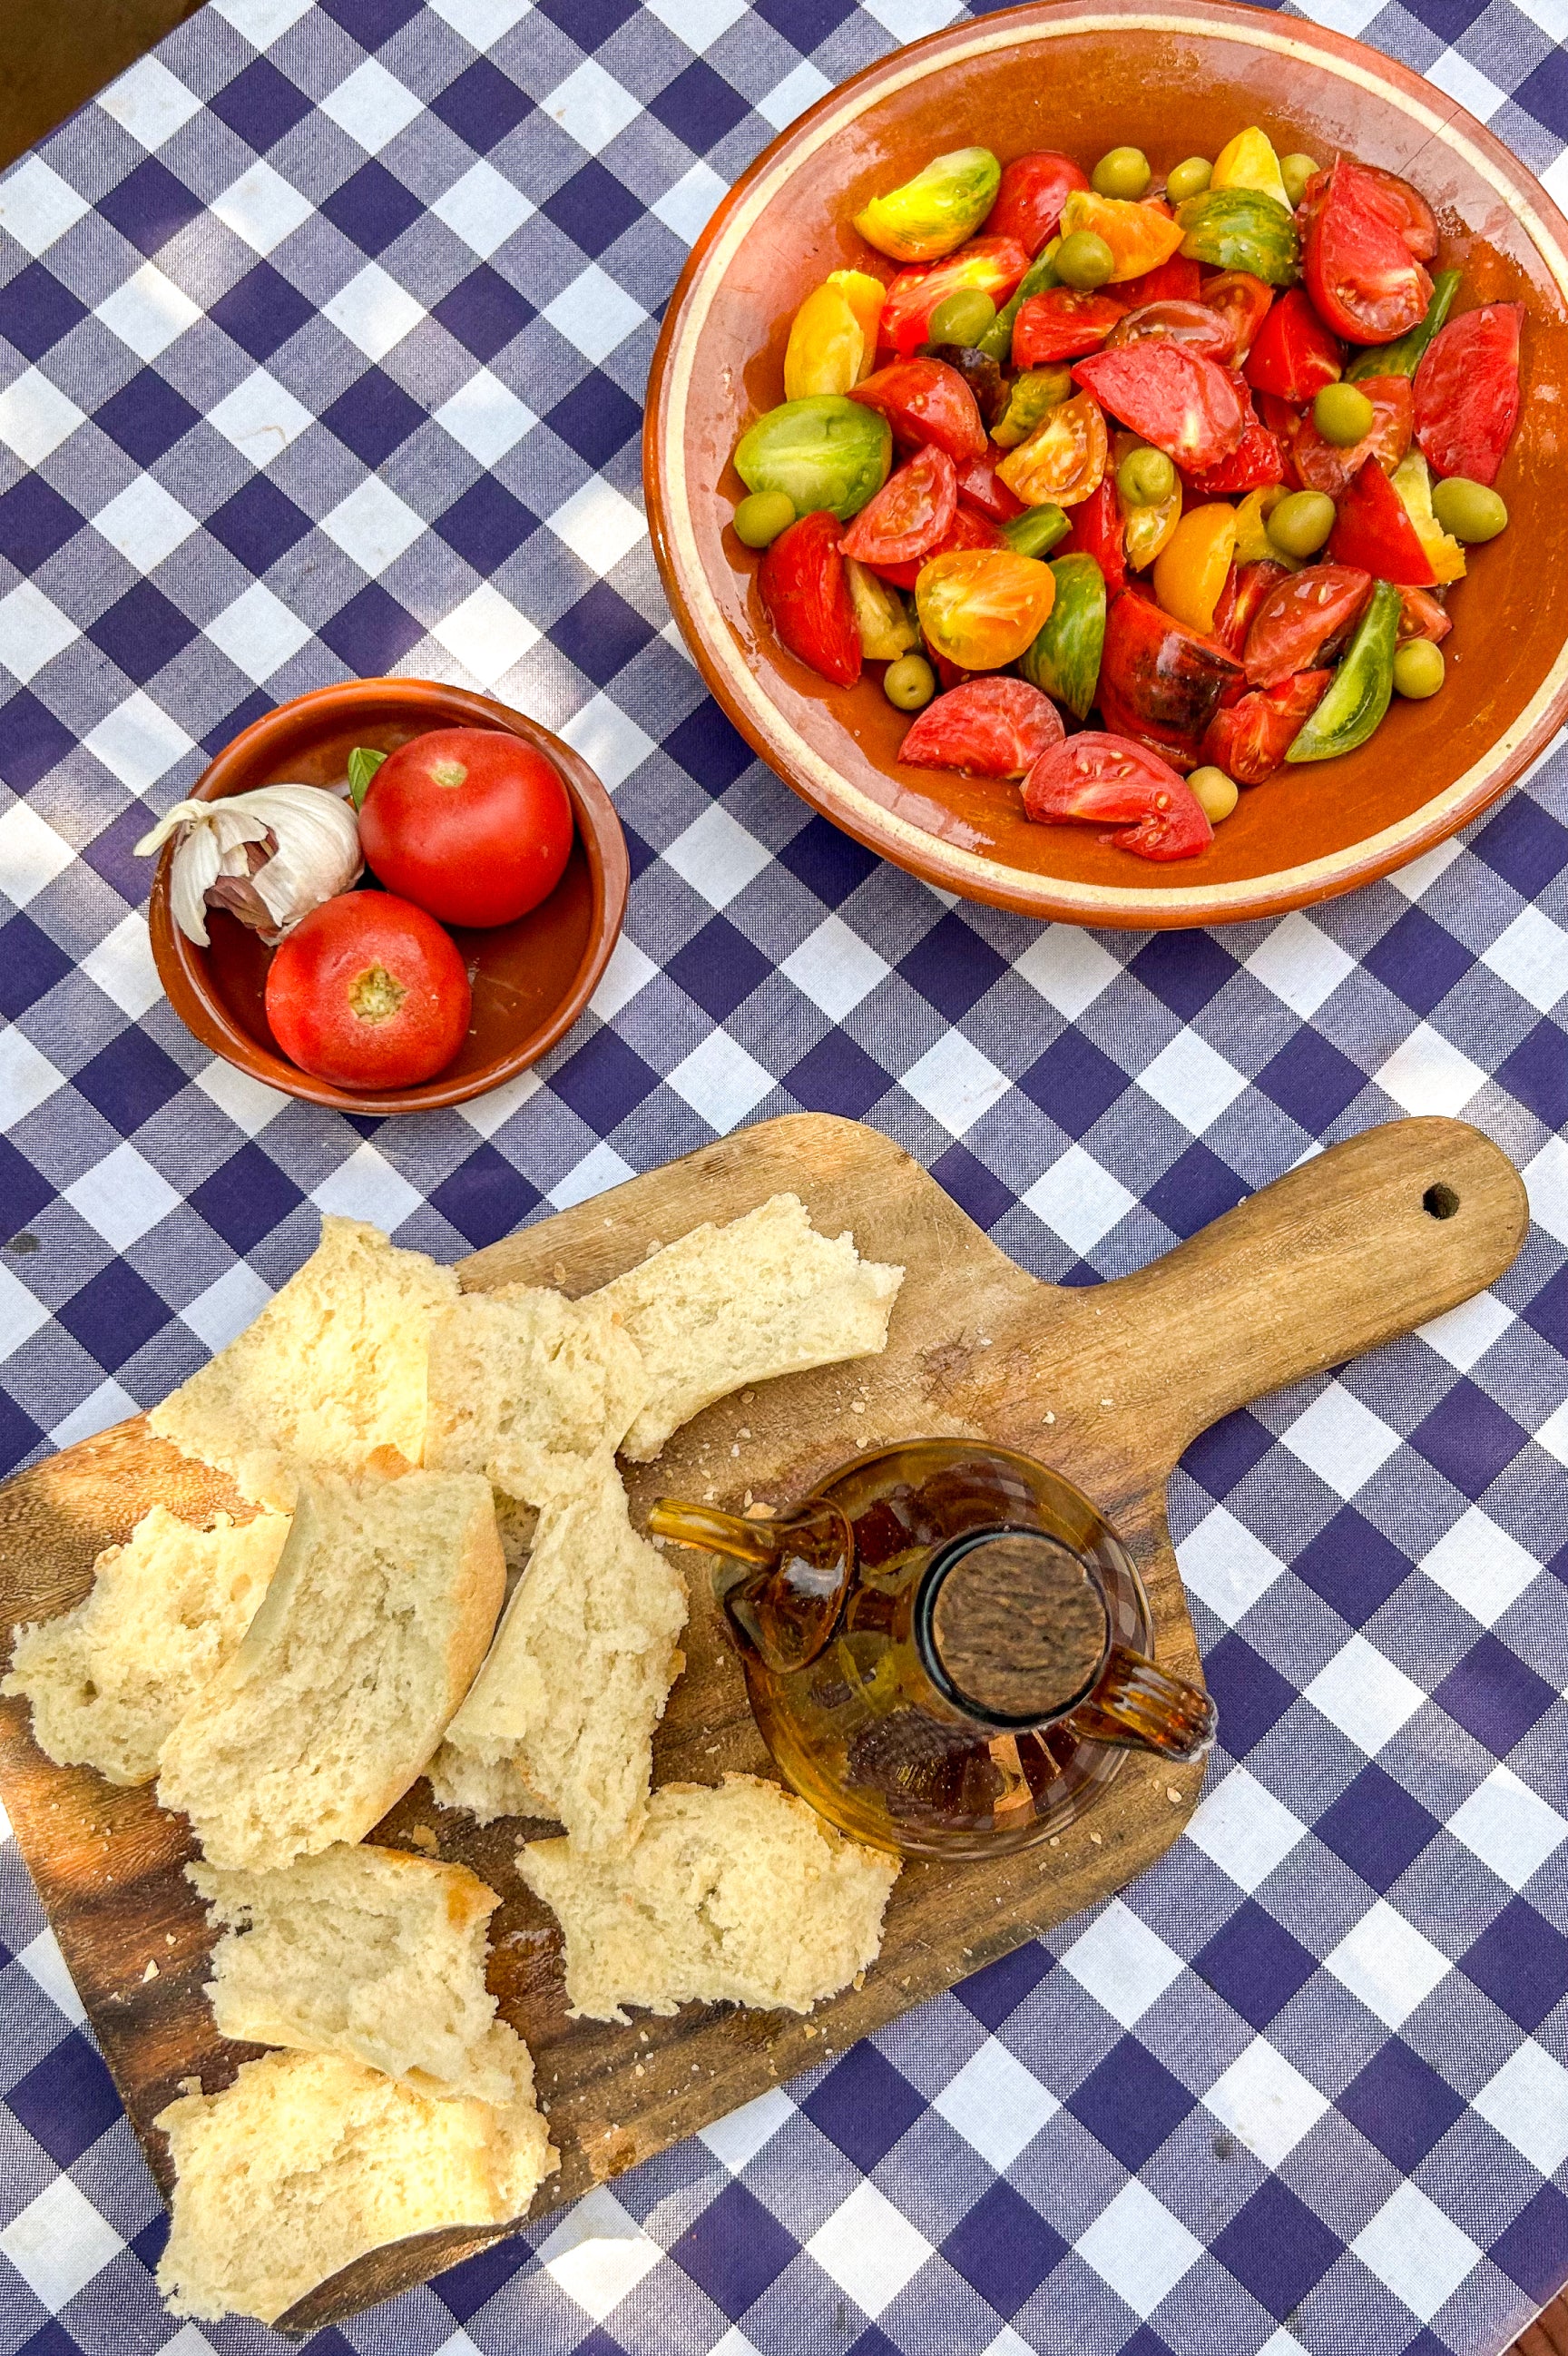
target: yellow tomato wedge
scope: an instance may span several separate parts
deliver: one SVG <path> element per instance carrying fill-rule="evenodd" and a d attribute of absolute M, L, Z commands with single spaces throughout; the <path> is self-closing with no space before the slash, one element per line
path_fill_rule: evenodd
<path fill-rule="evenodd" d="M 859 380 L 865 354 L 865 339 L 860 324 L 842 287 L 827 283 L 816 288 L 799 307 L 792 323 L 784 364 L 785 400 L 846 394 Z"/>
<path fill-rule="evenodd" d="M 1206 635 L 1212 630 L 1215 610 L 1228 573 L 1236 545 L 1236 512 L 1228 503 L 1217 502 L 1195 508 L 1182 516 L 1170 540 L 1155 562 L 1154 584 L 1157 602 L 1170 616 Z"/>
<path fill-rule="evenodd" d="M 1164 212 L 1148 203 L 1102 197 L 1093 190 L 1075 189 L 1069 196 L 1060 220 L 1062 238 L 1082 230 L 1098 234 L 1111 249 L 1115 264 L 1110 277 L 1113 284 L 1136 277 L 1160 266 L 1179 251 L 1185 232 Z"/>
<path fill-rule="evenodd" d="M 1065 509 L 1089 498 L 1098 488 L 1105 472 L 1110 449 L 1104 414 L 1090 394 L 1080 392 L 1047 412 L 1040 425 L 997 466 L 997 475 L 1027 507 L 1051 503 Z"/>
<path fill-rule="evenodd" d="M 1294 572 L 1300 569 L 1305 561 L 1289 555 L 1269 538 L 1266 528 L 1267 519 L 1286 494 L 1285 485 L 1277 484 L 1250 491 L 1239 503 L 1235 510 L 1237 530 L 1234 561 L 1238 566 L 1262 561 L 1275 562 Z"/>
<path fill-rule="evenodd" d="M 1269 197 L 1289 212 L 1293 210 L 1283 179 L 1279 161 L 1271 142 L 1261 129 L 1253 125 L 1237 134 L 1221 150 L 1212 167 L 1211 189 L 1238 188 L 1250 189 Z"/>
<path fill-rule="evenodd" d="M 891 661 L 918 647 L 918 634 L 898 591 L 855 559 L 845 558 L 844 570 L 864 658 L 869 659 Z"/>
<path fill-rule="evenodd" d="M 840 289 L 862 332 L 864 349 L 857 381 L 863 381 L 875 369 L 880 324 L 887 289 L 881 281 L 870 274 L 851 269 L 830 273 L 825 284 Z"/>
<path fill-rule="evenodd" d="M 1055 580 L 1047 563 L 1006 551 L 954 551 L 933 557 L 920 572 L 916 585 L 917 608 L 923 635 L 933 651 L 966 669 L 995 670 L 1020 659 L 1050 616 L 1055 595 Z"/>
<path fill-rule="evenodd" d="M 1426 459 L 1418 448 L 1413 447 L 1393 472 L 1392 483 L 1404 506 L 1439 586 L 1463 578 L 1467 569 L 1463 546 L 1444 530 L 1434 514 L 1430 476 Z"/>

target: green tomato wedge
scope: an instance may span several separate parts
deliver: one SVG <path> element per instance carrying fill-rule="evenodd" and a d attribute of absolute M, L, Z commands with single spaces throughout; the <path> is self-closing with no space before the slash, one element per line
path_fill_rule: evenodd
<path fill-rule="evenodd" d="M 888 194 L 874 198 L 854 219 L 854 227 L 869 244 L 900 262 L 939 258 L 957 250 L 981 225 L 995 201 L 1001 175 L 1000 164 L 990 150 L 976 145 L 937 156 L 917 177 Z"/>
<path fill-rule="evenodd" d="M 1178 206 L 1175 218 L 1184 232 L 1180 253 L 1205 265 L 1225 271 L 1243 270 L 1275 287 L 1294 286 L 1299 279 L 1299 240 L 1293 217 L 1271 198 L 1254 189 L 1235 187 L 1205 191 Z"/>
<path fill-rule="evenodd" d="M 825 509 L 845 521 L 856 514 L 885 483 L 891 466 L 892 438 L 888 422 L 880 412 L 841 395 L 820 395 L 787 402 L 759 419 L 741 440 L 734 455 L 735 469 L 751 492 L 779 491 L 788 495 L 799 515 Z"/>
<path fill-rule="evenodd" d="M 1071 528 L 1071 519 L 1061 508 L 1051 502 L 1044 502 L 1007 521 L 999 527 L 1006 541 L 1016 554 L 1033 559 L 1041 559 L 1066 536 Z"/>
<path fill-rule="evenodd" d="M 1026 680 L 1067 707 L 1080 721 L 1086 717 L 1095 696 L 1105 631 L 1107 603 L 1105 580 L 1095 559 L 1080 552 L 1059 559 L 1050 566 L 1055 582 L 1055 599 L 1048 620 L 1020 660 L 1019 669 Z"/>
<path fill-rule="evenodd" d="M 1000 446 L 1010 450 L 1027 440 L 1049 411 L 1069 398 L 1074 389 L 1069 365 L 1049 365 L 1022 373 L 1012 383 L 1007 411 L 991 427 L 991 438 Z"/>
<path fill-rule="evenodd" d="M 1028 297 L 1061 284 L 1054 261 L 1062 241 L 1059 235 L 1053 238 L 1031 265 L 1008 303 L 1003 306 L 979 339 L 976 348 L 1005 369 L 1010 360 L 1013 327 L 1021 305 Z"/>
<path fill-rule="evenodd" d="M 1445 321 L 1460 282 L 1460 273 L 1450 271 L 1440 273 L 1433 281 L 1433 294 L 1424 316 L 1417 327 L 1392 344 L 1367 348 L 1359 353 L 1345 371 L 1345 381 L 1354 381 L 1374 376 L 1413 377 L 1429 343 Z"/>
<path fill-rule="evenodd" d="M 1403 605 L 1397 588 L 1381 580 L 1374 584 L 1371 599 L 1327 691 L 1289 747 L 1285 758 L 1292 763 L 1334 758 L 1353 751 L 1371 738 L 1389 708 L 1393 688 L 1393 666 Z"/>

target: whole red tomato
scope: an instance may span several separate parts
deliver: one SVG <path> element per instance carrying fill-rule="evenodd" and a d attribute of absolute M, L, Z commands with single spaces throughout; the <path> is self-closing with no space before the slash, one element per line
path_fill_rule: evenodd
<path fill-rule="evenodd" d="M 265 1001 L 268 1022 L 282 1050 L 303 1069 L 346 1089 L 395 1088 L 416 1084 L 442 1071 L 454 1058 L 469 1027 L 472 992 L 463 960 L 450 936 L 427 912 L 391 894 L 367 890 L 342 894 L 315 908 L 279 946 L 269 970 Z"/>
<path fill-rule="evenodd" d="M 414 738 L 390 755 L 373 776 L 359 816 L 362 848 L 374 873 L 386 886 L 447 924 L 485 928 L 510 922 L 538 905 L 560 883 L 574 837 L 571 801 L 557 770 L 536 748 L 507 732 L 460 728 L 432 731 Z"/>

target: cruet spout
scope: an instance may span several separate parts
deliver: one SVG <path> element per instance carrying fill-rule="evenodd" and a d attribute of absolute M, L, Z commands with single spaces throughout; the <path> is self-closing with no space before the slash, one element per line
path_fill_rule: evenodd
<path fill-rule="evenodd" d="M 842 1611 L 854 1567 L 854 1544 L 849 1524 L 839 1508 L 819 1497 L 776 1519 L 741 1517 L 675 1498 L 659 1498 L 649 1512 L 648 1524 L 653 1535 L 723 1557 L 714 1586 L 741 1654 L 754 1655 L 774 1675 L 788 1675 L 811 1665 L 828 1644 Z"/>

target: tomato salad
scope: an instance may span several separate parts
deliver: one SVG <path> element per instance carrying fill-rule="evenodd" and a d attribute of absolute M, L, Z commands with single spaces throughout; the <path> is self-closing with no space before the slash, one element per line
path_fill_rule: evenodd
<path fill-rule="evenodd" d="M 799 307 L 787 337 L 783 403 L 752 423 L 736 447 L 738 539 L 760 552 L 759 593 L 783 647 L 840 689 L 880 661 L 885 695 L 916 717 L 901 747 L 903 762 L 1019 780 L 1029 818 L 1100 826 L 1121 849 L 1154 861 L 1199 856 L 1240 796 L 1285 766 L 1349 754 L 1378 729 L 1394 695 L 1425 699 L 1443 688 L 1448 593 L 1467 570 L 1467 552 L 1508 526 L 1496 482 L 1519 412 L 1521 304 L 1454 309 L 1460 274 L 1439 269 L 1436 220 L 1413 186 L 1349 156 L 1285 155 L 1253 125 L 1213 159 L 1188 157 L 1160 179 L 1139 149 L 1115 148 L 1086 173 L 1066 155 L 1034 151 L 1003 165 L 984 146 L 947 153 L 855 216 L 868 266 L 835 271 Z"/>

